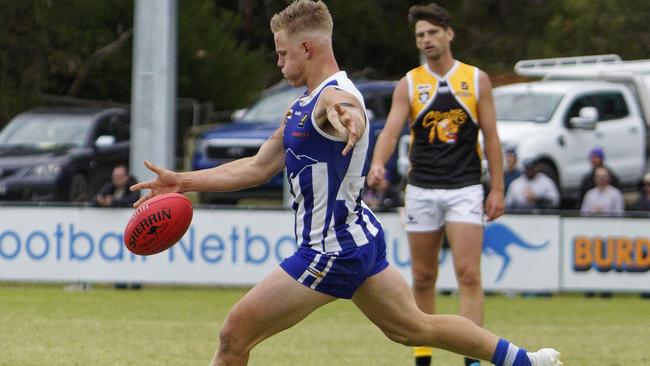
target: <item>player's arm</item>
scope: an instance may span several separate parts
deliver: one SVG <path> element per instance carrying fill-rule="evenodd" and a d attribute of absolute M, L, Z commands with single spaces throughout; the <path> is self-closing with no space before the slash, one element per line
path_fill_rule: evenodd
<path fill-rule="evenodd" d="M 504 190 L 503 167 L 503 159 L 501 145 L 496 126 L 496 115 L 492 93 L 492 87 L 488 75 L 484 72 L 480 70 L 479 81 L 479 86 L 480 94 L 478 102 L 478 113 L 479 127 L 483 135 L 486 155 L 490 177 L 490 192 L 486 200 L 485 210 L 489 221 L 496 219 L 503 214 L 504 208 Z"/>
<path fill-rule="evenodd" d="M 315 116 L 315 120 L 319 127 L 328 133 L 338 137 L 348 142 L 342 151 L 342 155 L 346 155 L 354 146 L 356 142 L 364 133 L 366 126 L 366 117 L 365 112 L 361 104 L 357 98 L 348 92 L 337 88 L 330 87 L 325 89 L 322 93 L 314 112 Z"/>
<path fill-rule="evenodd" d="M 149 198 L 163 193 L 176 192 L 180 193 L 192 191 L 206 192 L 210 191 L 223 192 L 239 190 L 263 184 L 284 168 L 284 149 L 283 140 L 284 122 L 261 147 L 255 156 L 239 159 L 217 167 L 202 170 L 186 172 L 175 172 L 155 165 L 148 161 L 144 162 L 145 166 L 157 175 L 154 179 L 136 184 L 130 187 L 132 191 L 147 189 L 151 190 L 148 194 L 141 197 L 133 206 L 136 207 Z"/>
<path fill-rule="evenodd" d="M 369 186 L 373 187 L 379 185 L 384 178 L 385 174 L 385 165 L 394 151 L 400 137 L 405 122 L 407 121 L 410 110 L 410 104 L 408 96 L 408 84 L 405 76 L 398 83 L 393 93 L 391 108 L 384 126 L 376 141 L 371 165 L 367 180 Z"/>

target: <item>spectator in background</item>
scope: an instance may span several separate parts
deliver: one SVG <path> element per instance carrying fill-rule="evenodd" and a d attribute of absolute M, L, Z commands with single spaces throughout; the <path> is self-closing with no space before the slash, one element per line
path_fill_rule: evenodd
<path fill-rule="evenodd" d="M 636 210 L 650 211 L 650 173 L 647 173 L 644 177 L 641 184 L 638 200 L 635 206 Z"/>
<path fill-rule="evenodd" d="M 609 171 L 606 167 L 602 166 L 595 169 L 595 187 L 588 191 L 584 197 L 580 211 L 582 215 L 620 215 L 624 213 L 624 198 L 622 193 L 618 188 L 614 187 L 610 184 L 611 177 Z"/>
<path fill-rule="evenodd" d="M 618 177 L 614 174 L 612 170 L 604 165 L 605 158 L 605 154 L 603 149 L 599 147 L 595 147 L 589 152 L 589 157 L 592 167 L 591 171 L 583 176 L 581 184 L 580 195 L 580 200 L 583 200 L 585 196 L 588 191 L 596 186 L 595 181 L 595 172 L 597 168 L 601 167 L 605 167 L 608 171 L 610 178 L 610 184 L 621 191 L 621 188 Z"/>
<path fill-rule="evenodd" d="M 140 192 L 138 191 L 133 192 L 129 190 L 130 186 L 137 183 L 136 179 L 130 175 L 127 167 L 123 165 L 117 165 L 112 172 L 112 179 L 102 187 L 93 199 L 93 205 L 101 207 L 130 207 L 140 198 Z"/>
<path fill-rule="evenodd" d="M 524 174 L 514 180 L 511 184 L 507 192 L 505 199 L 506 208 L 530 209 L 543 208 L 557 208 L 560 202 L 560 198 L 558 189 L 555 183 L 545 174 L 537 170 L 535 166 L 535 162 L 527 159 L 524 163 Z"/>
<path fill-rule="evenodd" d="M 521 176 L 521 172 L 517 166 L 517 156 L 516 149 L 512 147 L 506 147 L 505 152 L 505 158 L 506 166 L 504 172 L 504 192 L 508 193 L 507 192 L 508 188 L 513 181 L 520 176 Z"/>

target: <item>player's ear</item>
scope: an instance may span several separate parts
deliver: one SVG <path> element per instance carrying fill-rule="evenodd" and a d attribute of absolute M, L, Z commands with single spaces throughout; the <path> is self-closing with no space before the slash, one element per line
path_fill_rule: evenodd
<path fill-rule="evenodd" d="M 304 55 L 308 58 L 310 58 L 312 54 L 313 50 L 313 46 L 312 45 L 309 41 L 306 40 L 301 43 L 301 47 Z"/>
<path fill-rule="evenodd" d="M 450 27 L 448 27 L 446 31 L 448 36 L 449 42 L 450 42 L 454 39 L 455 35 L 455 34 L 452 28 Z"/>

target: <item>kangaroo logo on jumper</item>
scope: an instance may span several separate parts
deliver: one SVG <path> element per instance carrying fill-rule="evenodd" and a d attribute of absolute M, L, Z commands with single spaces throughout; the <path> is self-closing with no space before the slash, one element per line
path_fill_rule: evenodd
<path fill-rule="evenodd" d="M 291 149 L 287 149 L 285 156 L 285 161 L 287 169 L 287 174 L 290 179 L 294 179 L 307 167 L 318 163 L 318 160 L 313 159 L 306 155 L 296 155 Z"/>
<path fill-rule="evenodd" d="M 516 246 L 526 250 L 539 250 L 547 246 L 550 242 L 548 239 L 545 243 L 539 244 L 530 243 L 523 239 L 516 233 L 507 226 L 501 223 L 492 223 L 487 225 L 484 232 L 483 252 L 487 254 L 495 254 L 503 258 L 503 264 L 495 282 L 499 282 L 502 278 L 511 260 L 510 256 L 507 252 L 508 247 L 515 245 Z"/>

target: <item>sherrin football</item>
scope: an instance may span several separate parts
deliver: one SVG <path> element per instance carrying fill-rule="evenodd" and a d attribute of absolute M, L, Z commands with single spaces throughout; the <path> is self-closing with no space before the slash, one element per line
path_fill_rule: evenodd
<path fill-rule="evenodd" d="M 168 193 L 156 196 L 142 203 L 133 213 L 124 231 L 124 244 L 132 253 L 145 256 L 159 253 L 167 249 L 180 240 L 190 226 L 193 214 L 191 201 L 182 194 L 174 193 Z"/>

